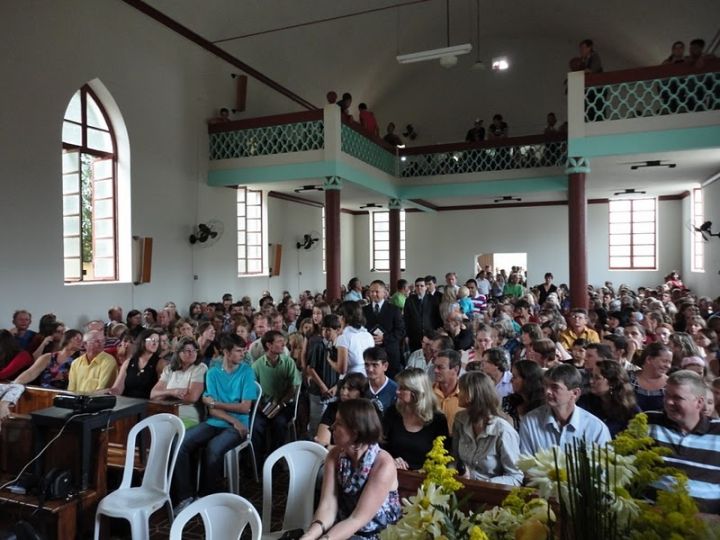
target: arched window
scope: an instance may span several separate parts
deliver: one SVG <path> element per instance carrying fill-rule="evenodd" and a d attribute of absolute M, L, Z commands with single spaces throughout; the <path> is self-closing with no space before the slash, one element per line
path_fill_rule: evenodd
<path fill-rule="evenodd" d="M 62 173 L 64 264 L 64 282 L 114 281 L 118 279 L 117 174 L 117 145 L 114 130 L 107 112 L 89 85 L 85 85 L 73 95 L 65 112 L 62 133 Z"/>

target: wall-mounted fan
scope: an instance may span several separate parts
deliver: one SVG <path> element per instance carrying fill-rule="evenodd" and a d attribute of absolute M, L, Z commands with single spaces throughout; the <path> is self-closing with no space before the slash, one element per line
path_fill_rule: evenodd
<path fill-rule="evenodd" d="M 224 231 L 224 226 L 222 222 L 218 220 L 210 220 L 206 222 L 198 224 L 194 231 L 189 237 L 189 242 L 193 245 L 198 245 L 201 247 L 208 247 L 216 243 L 221 237 Z"/>
<path fill-rule="evenodd" d="M 713 233 L 712 230 L 712 221 L 706 221 L 699 226 L 699 227 L 694 225 L 692 222 L 687 222 L 686 226 L 689 230 L 694 232 L 700 235 L 706 243 L 712 237 L 716 237 L 720 239 L 720 231 Z"/>
<path fill-rule="evenodd" d="M 316 249 L 319 244 L 320 237 L 319 233 L 315 231 L 311 231 L 310 233 L 304 234 L 300 240 L 296 244 L 296 248 L 299 250 L 311 250 Z"/>

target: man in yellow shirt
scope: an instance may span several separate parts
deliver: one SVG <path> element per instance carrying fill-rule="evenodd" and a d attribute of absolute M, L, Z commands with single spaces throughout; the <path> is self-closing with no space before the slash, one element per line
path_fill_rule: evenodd
<path fill-rule="evenodd" d="M 589 343 L 600 343 L 599 337 L 596 331 L 587 327 L 588 319 L 588 314 L 586 310 L 582 308 L 573 308 L 568 318 L 569 327 L 560 334 L 559 340 L 566 350 L 570 350 L 577 339 L 583 338 Z"/>
<path fill-rule="evenodd" d="M 455 415 L 461 408 L 458 401 L 459 391 L 458 383 L 461 367 L 461 356 L 459 352 L 452 349 L 446 349 L 437 353 L 433 362 L 434 368 L 435 383 L 433 386 L 433 391 L 438 401 L 440 408 L 445 415 L 448 423 L 449 430 L 452 434 L 452 431 Z"/>
<path fill-rule="evenodd" d="M 103 351 L 105 339 L 103 333 L 97 330 L 92 330 L 85 333 L 83 337 L 86 353 L 72 362 L 69 372 L 69 379 L 68 390 L 72 392 L 89 393 L 111 387 L 117 374 L 117 363 L 111 355 Z"/>

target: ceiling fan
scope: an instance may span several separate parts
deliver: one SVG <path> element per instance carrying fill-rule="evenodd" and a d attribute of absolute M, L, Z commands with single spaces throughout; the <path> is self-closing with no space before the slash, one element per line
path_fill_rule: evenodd
<path fill-rule="evenodd" d="M 642 168 L 667 167 L 671 169 L 676 167 L 678 165 L 676 163 L 666 162 L 662 162 L 665 160 L 644 160 L 646 161 L 626 162 L 622 163 L 631 165 L 630 170 L 636 170 Z"/>
<path fill-rule="evenodd" d="M 324 190 L 323 186 L 319 185 L 304 185 L 300 187 L 295 189 L 294 190 L 295 193 L 299 193 L 309 191 L 324 191 Z"/>
<path fill-rule="evenodd" d="M 647 192 L 643 190 L 637 190 L 633 188 L 626 188 L 625 190 L 616 192 L 612 195 L 615 197 L 620 197 L 629 198 L 636 197 L 641 195 L 645 195 Z"/>
<path fill-rule="evenodd" d="M 377 209 L 382 208 L 384 207 L 380 204 L 374 203 L 366 203 L 366 204 L 359 207 L 361 209 Z"/>
<path fill-rule="evenodd" d="M 494 203 L 507 202 L 520 202 L 523 200 L 522 199 L 518 197 L 508 196 L 501 196 L 503 197 L 494 199 Z"/>

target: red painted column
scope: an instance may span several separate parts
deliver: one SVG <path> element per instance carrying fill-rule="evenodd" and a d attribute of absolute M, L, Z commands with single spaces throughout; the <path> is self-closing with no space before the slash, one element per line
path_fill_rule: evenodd
<path fill-rule="evenodd" d="M 569 208 L 568 217 L 569 239 L 569 282 L 571 306 L 575 308 L 588 308 L 587 239 L 587 210 L 586 187 L 586 173 L 590 171 L 586 160 L 579 158 L 570 158 L 568 170 L 568 202 Z"/>
<path fill-rule="evenodd" d="M 324 183 L 325 195 L 326 252 L 326 278 L 327 300 L 329 302 L 340 299 L 341 287 L 341 268 L 340 259 L 341 255 L 340 246 L 340 204 L 341 186 L 339 177 L 328 177 Z"/>
<path fill-rule="evenodd" d="M 391 199 L 389 205 L 389 265 L 390 275 L 388 287 L 393 294 L 396 290 L 397 282 L 401 276 L 401 252 L 400 209 L 400 202 L 396 199 Z"/>

